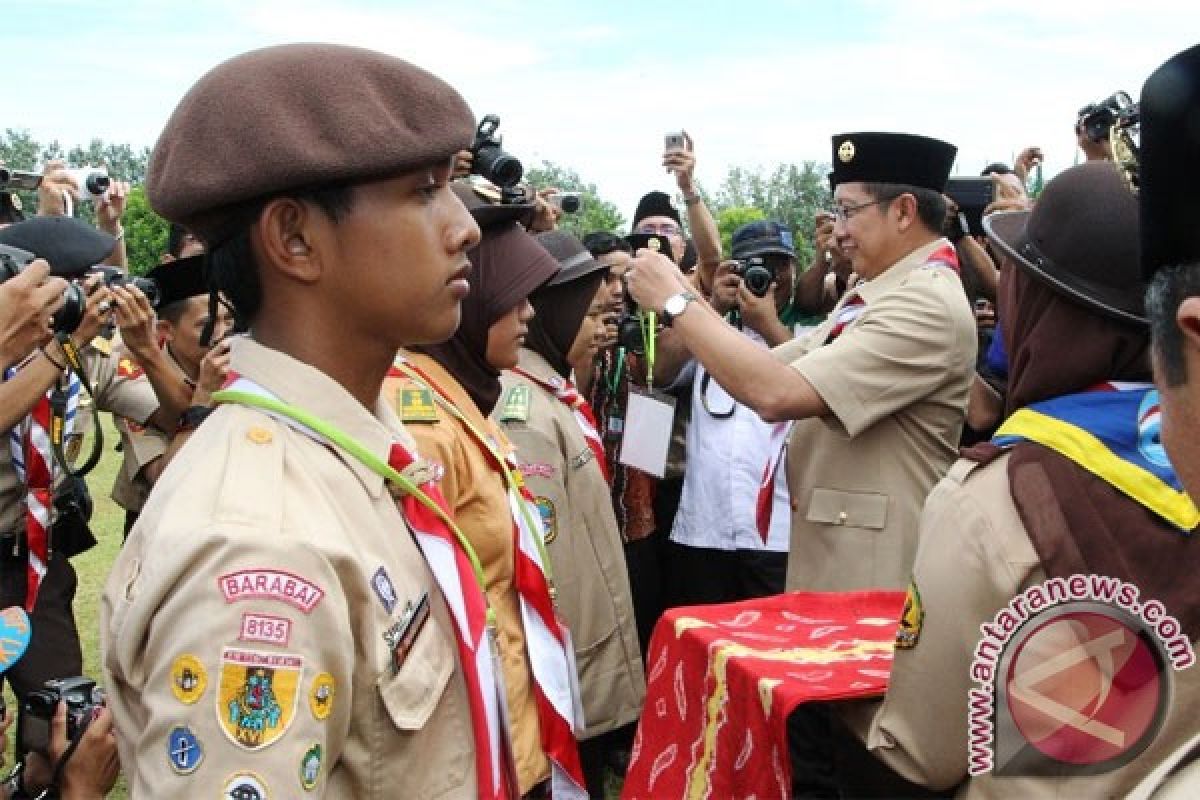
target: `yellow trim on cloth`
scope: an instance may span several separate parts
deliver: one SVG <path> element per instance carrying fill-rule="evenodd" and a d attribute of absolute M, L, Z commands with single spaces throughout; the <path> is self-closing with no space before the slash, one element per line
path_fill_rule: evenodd
<path fill-rule="evenodd" d="M 1116 455 L 1099 439 L 1084 429 L 1042 413 L 1026 408 L 1014 413 L 996 432 L 996 436 L 1018 436 L 1038 443 L 1055 451 L 1106 482 L 1188 534 L 1200 524 L 1200 511 L 1186 492 L 1178 491 L 1147 470 Z"/>

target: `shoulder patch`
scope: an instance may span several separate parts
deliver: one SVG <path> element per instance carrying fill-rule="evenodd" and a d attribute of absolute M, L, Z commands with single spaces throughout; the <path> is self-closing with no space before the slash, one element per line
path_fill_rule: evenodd
<path fill-rule="evenodd" d="M 314 743 L 305 753 L 302 757 L 299 771 L 301 785 L 307 791 L 311 791 L 316 787 L 320 774 L 322 759 L 322 748 L 320 743 Z"/>
<path fill-rule="evenodd" d="M 172 693 L 181 702 L 188 705 L 193 704 L 198 701 L 205 691 L 207 684 L 207 674 L 205 668 L 198 658 L 190 654 L 185 654 L 176 658 L 172 663 L 170 680 Z"/>
<path fill-rule="evenodd" d="M 271 797 L 266 782 L 257 774 L 247 771 L 242 771 L 232 775 L 227 779 L 222 791 L 221 797 L 230 800 L 267 800 Z"/>
<path fill-rule="evenodd" d="M 219 576 L 218 586 L 227 603 L 251 599 L 270 599 L 289 604 L 308 615 L 324 596 L 323 590 L 314 583 L 300 576 L 276 569 L 261 568 L 244 570 Z"/>
<path fill-rule="evenodd" d="M 534 500 L 540 514 L 545 532 L 544 537 L 544 542 L 548 544 L 556 539 L 558 531 L 557 528 L 557 511 L 553 501 L 546 497 L 540 495 Z"/>
<path fill-rule="evenodd" d="M 902 649 L 911 649 L 917 645 L 924 617 L 924 610 L 918 588 L 914 580 L 910 580 L 901 617 L 896 635 L 895 646 Z"/>
<path fill-rule="evenodd" d="M 187 726 L 177 726 L 171 732 L 168 739 L 168 757 L 171 767 L 176 773 L 185 775 L 194 772 L 203 759 L 204 753 L 199 741 Z"/>
<path fill-rule="evenodd" d="M 432 393 L 429 389 L 411 386 L 403 386 L 397 390 L 397 412 L 402 422 L 411 423 L 438 422 L 438 416 Z"/>
<path fill-rule="evenodd" d="M 235 745 L 248 750 L 256 750 L 266 747 L 281 738 L 295 718 L 304 659 L 298 655 L 278 653 L 266 653 L 227 647 L 222 652 L 219 691 L 215 692 L 216 715 L 221 728 Z"/>
<path fill-rule="evenodd" d="M 142 368 L 136 364 L 133 360 L 128 357 L 121 357 L 118 361 L 116 373 L 119 377 L 129 379 L 135 379 L 140 377 L 143 373 Z M 102 339 L 96 341 L 107 341 Z M 94 340 L 93 346 L 96 344 Z"/>
<path fill-rule="evenodd" d="M 501 405 L 500 422 L 512 421 L 528 422 L 532 400 L 532 393 L 530 387 L 525 384 L 517 384 L 510 387 L 505 393 L 502 399 Z"/>

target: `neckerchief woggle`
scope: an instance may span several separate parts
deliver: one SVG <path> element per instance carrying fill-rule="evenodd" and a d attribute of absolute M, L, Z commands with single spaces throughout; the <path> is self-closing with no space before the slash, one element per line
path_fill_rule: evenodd
<path fill-rule="evenodd" d="M 438 404 L 462 424 L 505 481 L 514 527 L 515 549 L 514 584 L 518 593 L 529 661 L 531 668 L 542 746 L 551 764 L 551 798 L 587 798 L 574 730 L 583 729 L 584 718 L 572 643 L 569 628 L 559 618 L 555 609 L 551 566 L 544 542 L 545 535 L 540 513 L 520 477 L 519 467 L 513 455 L 500 453 L 495 442 L 468 420 L 446 392 L 421 370 L 401 357 L 395 363 L 396 369 L 419 386 L 430 391 Z"/>
<path fill-rule="evenodd" d="M 262 387 L 231 371 L 223 389 L 211 395 L 216 404 L 232 403 L 257 408 L 331 449 L 336 446 L 385 479 L 437 582 L 455 622 L 455 636 L 467 688 L 476 748 L 476 771 L 479 796 L 491 800 L 515 800 L 519 795 L 508 732 L 501 722 L 505 691 L 500 675 L 494 611 L 487 605 L 482 567 L 468 540 L 452 519 L 436 482 L 437 474 L 427 462 L 417 460 L 400 442 L 393 442 L 387 462 L 343 432 L 298 407 L 283 403 Z"/>
<path fill-rule="evenodd" d="M 1161 415 L 1159 393 L 1151 384 L 1107 382 L 1089 391 L 1062 396 L 1030 405 L 1015 412 L 1001 426 L 991 441 L 998 446 L 1007 447 L 1021 441 L 1036 442 L 1064 456 L 1184 532 L 1190 532 L 1200 524 L 1200 512 L 1184 490 L 1161 442 Z"/>

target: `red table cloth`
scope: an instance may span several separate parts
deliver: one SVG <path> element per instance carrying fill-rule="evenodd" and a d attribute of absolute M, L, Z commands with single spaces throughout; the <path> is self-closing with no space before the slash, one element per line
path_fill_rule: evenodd
<path fill-rule="evenodd" d="M 795 592 L 737 603 L 677 608 L 668 611 L 655 628 L 648 654 L 647 696 L 623 790 L 622 798 L 787 798 L 791 795 L 786 719 L 799 703 L 876 696 L 886 691 L 895 634 L 906 594 L 897 590 L 839 593 Z"/>

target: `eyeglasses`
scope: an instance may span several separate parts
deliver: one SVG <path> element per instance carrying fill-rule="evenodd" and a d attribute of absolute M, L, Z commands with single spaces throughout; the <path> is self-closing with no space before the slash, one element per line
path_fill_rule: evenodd
<path fill-rule="evenodd" d="M 894 198 L 883 198 L 853 206 L 848 206 L 834 205 L 829 212 L 834 216 L 835 220 L 844 223 L 846 222 L 858 212 L 866 208 L 884 203 L 891 202 Z"/>
<path fill-rule="evenodd" d="M 639 234 L 654 234 L 668 236 L 681 234 L 681 228 L 672 224 L 664 223 L 659 225 L 651 224 L 647 224 L 639 225 L 635 232 Z"/>

